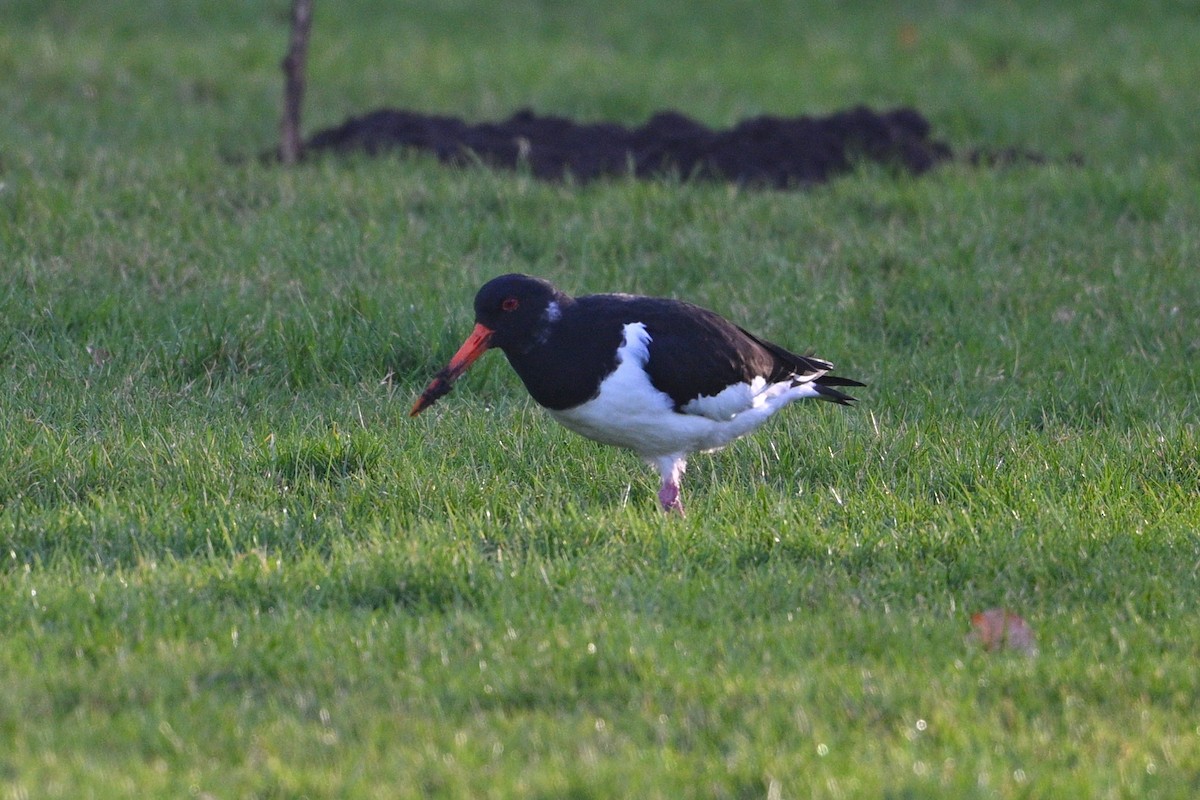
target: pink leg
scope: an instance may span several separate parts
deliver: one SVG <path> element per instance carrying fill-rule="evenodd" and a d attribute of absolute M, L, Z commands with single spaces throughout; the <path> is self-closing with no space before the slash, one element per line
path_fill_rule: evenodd
<path fill-rule="evenodd" d="M 682 456 L 667 456 L 654 459 L 653 462 L 658 469 L 662 477 L 662 481 L 658 496 L 661 506 L 665 512 L 677 511 L 683 517 L 684 511 L 680 496 L 680 484 L 681 478 L 686 468 L 686 459 Z"/>
<path fill-rule="evenodd" d="M 658 494 L 663 510 L 669 513 L 673 510 L 677 511 L 683 517 L 684 512 L 680 497 L 679 484 L 664 480 Z"/>

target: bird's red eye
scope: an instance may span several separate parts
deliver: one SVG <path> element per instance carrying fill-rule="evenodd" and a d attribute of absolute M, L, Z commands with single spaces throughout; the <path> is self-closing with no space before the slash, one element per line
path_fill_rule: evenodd
<path fill-rule="evenodd" d="M 519 301 L 514 297 L 508 297 L 501 304 L 502 311 L 510 312 L 516 310 L 519 306 Z"/>

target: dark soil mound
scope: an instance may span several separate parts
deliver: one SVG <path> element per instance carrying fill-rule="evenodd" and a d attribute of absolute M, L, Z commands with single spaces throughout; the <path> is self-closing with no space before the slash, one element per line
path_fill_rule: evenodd
<path fill-rule="evenodd" d="M 724 130 L 713 130 L 677 112 L 660 112 L 640 127 L 630 128 L 615 123 L 578 123 L 569 119 L 520 111 L 504 122 L 471 124 L 453 117 L 425 115 L 406 110 L 378 110 L 314 134 L 306 144 L 306 151 L 363 151 L 373 154 L 397 148 L 414 148 L 432 152 L 444 162 L 462 164 L 481 162 L 493 166 L 528 169 L 535 177 L 554 180 L 568 177 L 583 183 L 603 176 L 633 174 L 640 177 L 677 176 L 783 188 L 819 183 L 850 170 L 857 162 L 870 161 L 918 175 L 953 156 L 948 144 L 930 137 L 930 123 L 918 112 L 907 107 L 879 113 L 863 106 L 820 117 L 756 117 Z"/>

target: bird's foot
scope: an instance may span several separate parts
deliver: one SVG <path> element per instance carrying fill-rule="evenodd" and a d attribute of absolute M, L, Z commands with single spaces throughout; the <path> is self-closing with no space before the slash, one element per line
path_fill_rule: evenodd
<path fill-rule="evenodd" d="M 681 517 L 685 515 L 680 496 L 680 489 L 677 483 L 664 482 L 659 491 L 658 496 L 661 505 L 664 511 L 668 513 L 672 511 L 678 512 Z"/>

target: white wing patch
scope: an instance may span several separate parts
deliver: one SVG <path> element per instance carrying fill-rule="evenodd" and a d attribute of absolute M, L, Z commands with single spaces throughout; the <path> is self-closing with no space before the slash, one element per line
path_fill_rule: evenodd
<path fill-rule="evenodd" d="M 644 324 L 640 322 L 626 324 L 623 328 L 623 342 L 617 353 L 619 363 L 618 371 L 622 365 L 629 364 L 629 368 L 636 368 L 642 371 L 649 358 L 649 345 L 652 339 Z"/>
<path fill-rule="evenodd" d="M 752 382 L 735 384 L 728 387 L 715 395 L 701 396 L 690 401 L 680 409 L 683 413 L 699 415 L 719 422 L 728 421 L 746 411 L 767 406 L 786 393 L 791 394 L 787 402 L 808 397 L 817 397 L 818 393 L 806 383 L 796 387 L 789 381 L 767 384 L 765 379 L 760 376 L 754 378 Z"/>

